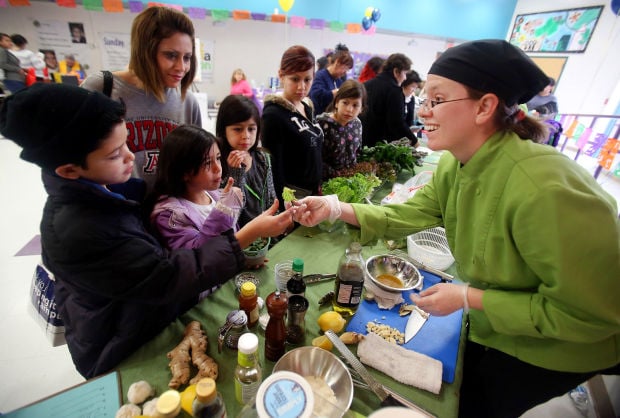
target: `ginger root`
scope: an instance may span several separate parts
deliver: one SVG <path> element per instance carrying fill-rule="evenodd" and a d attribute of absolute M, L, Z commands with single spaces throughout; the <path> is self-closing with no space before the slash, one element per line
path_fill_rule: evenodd
<path fill-rule="evenodd" d="M 198 370 L 197 375 L 192 379 L 190 383 L 194 383 L 204 377 L 210 377 L 217 380 L 218 372 L 218 367 L 216 362 L 206 354 L 207 342 L 207 337 L 203 331 L 198 321 L 192 321 L 186 326 L 183 339 L 174 349 L 167 353 L 167 357 L 171 360 L 169 366 L 172 374 L 172 378 L 168 385 L 172 389 L 177 389 L 182 385 L 188 382 L 190 375 L 190 350 L 191 352 L 191 360 Z"/>

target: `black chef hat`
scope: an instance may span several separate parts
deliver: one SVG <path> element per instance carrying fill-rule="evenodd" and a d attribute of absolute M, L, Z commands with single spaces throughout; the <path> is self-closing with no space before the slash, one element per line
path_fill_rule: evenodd
<path fill-rule="evenodd" d="M 429 74 L 435 74 L 458 82 L 479 91 L 493 93 L 505 101 L 508 106 L 527 102 L 545 87 L 549 82 L 549 78 L 522 50 L 503 40 L 487 39 L 467 42 L 446 50 L 432 65 Z"/>
<path fill-rule="evenodd" d="M 31 86 L 7 97 L 0 111 L 0 132 L 4 137 L 12 140 L 23 148 L 20 155 L 22 159 L 35 163 L 41 167 L 52 171 L 62 165 L 69 163 L 80 164 L 86 155 L 97 148 L 100 140 L 109 135 L 114 127 L 124 117 L 124 105 L 111 99 L 100 93 L 87 90 L 79 87 L 59 84 L 37 83 Z"/>

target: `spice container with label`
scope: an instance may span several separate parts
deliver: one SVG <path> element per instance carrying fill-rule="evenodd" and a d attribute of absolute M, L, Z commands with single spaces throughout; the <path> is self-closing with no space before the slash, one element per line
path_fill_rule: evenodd
<path fill-rule="evenodd" d="M 247 318 L 247 326 L 251 328 L 257 324 L 259 316 L 258 298 L 255 284 L 249 281 L 243 283 L 240 289 L 240 293 L 238 298 L 239 304 L 239 309 L 245 311 Z"/>

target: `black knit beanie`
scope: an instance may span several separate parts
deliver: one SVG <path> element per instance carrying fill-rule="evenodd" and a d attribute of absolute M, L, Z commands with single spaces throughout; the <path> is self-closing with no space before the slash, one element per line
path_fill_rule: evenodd
<path fill-rule="evenodd" d="M 446 50 L 432 65 L 429 74 L 435 74 L 458 82 L 476 90 L 486 93 L 493 93 L 505 101 L 506 105 L 510 106 L 527 102 L 545 87 L 549 82 L 549 78 L 522 50 L 503 40 L 487 39 L 467 42 Z"/>
<path fill-rule="evenodd" d="M 17 92 L 6 99 L 0 111 L 0 132 L 4 137 L 12 140 L 23 148 L 20 157 L 36 164 L 45 169 L 53 171 L 59 166 L 69 163 L 78 164 L 91 152 L 97 148 L 100 140 L 105 138 L 124 115 L 124 105 L 111 99 L 100 93 L 87 90 L 79 87 L 60 84 L 37 83 L 32 86 Z"/>

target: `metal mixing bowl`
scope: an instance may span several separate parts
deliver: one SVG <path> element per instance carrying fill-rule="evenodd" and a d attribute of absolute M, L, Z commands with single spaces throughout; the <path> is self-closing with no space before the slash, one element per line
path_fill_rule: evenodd
<path fill-rule="evenodd" d="M 325 382 L 333 391 L 337 400 L 335 405 L 336 409 L 344 414 L 350 407 L 353 397 L 354 390 L 352 378 L 348 369 L 343 362 L 332 353 L 321 348 L 309 346 L 302 346 L 286 352 L 277 362 L 274 366 L 273 372 L 284 370 L 294 372 L 304 377 L 311 376 L 321 377 Z"/>
<path fill-rule="evenodd" d="M 398 256 L 390 254 L 373 256 L 367 259 L 366 266 L 368 276 L 374 284 L 384 290 L 391 292 L 400 292 L 415 289 L 421 289 L 423 284 L 423 278 L 418 270 L 410 261 Z M 390 285 L 385 282 L 378 281 L 378 277 L 383 274 L 394 276 L 402 281 L 403 287 L 398 287 Z"/>

